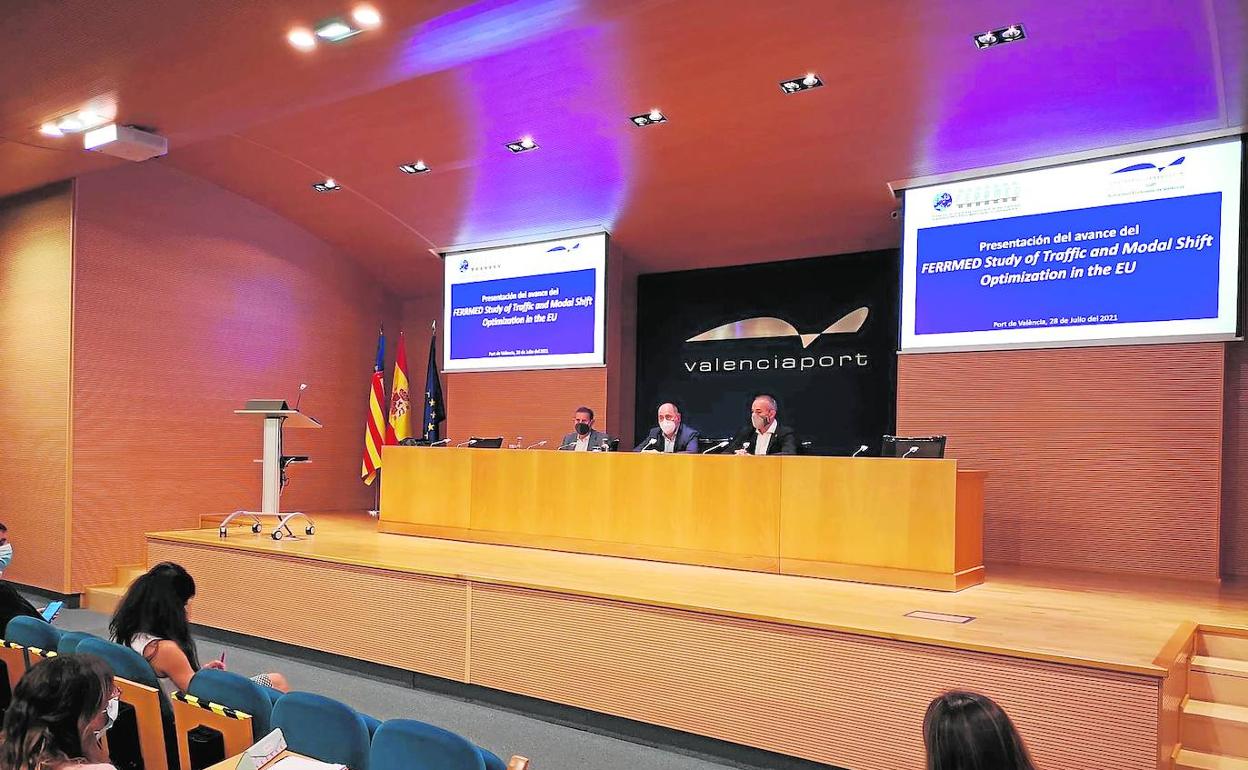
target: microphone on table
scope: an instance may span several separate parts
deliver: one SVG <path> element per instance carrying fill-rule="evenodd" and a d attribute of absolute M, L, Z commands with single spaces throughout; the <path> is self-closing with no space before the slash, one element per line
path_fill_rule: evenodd
<path fill-rule="evenodd" d="M 723 440 L 721 441 L 702 452 L 702 454 L 709 454 L 726 446 L 731 442 L 728 440 Z"/>
<path fill-rule="evenodd" d="M 467 440 L 456 445 L 457 449 L 459 447 L 471 446 L 478 442 L 476 438 L 471 438 Z"/>
<path fill-rule="evenodd" d="M 524 448 L 531 449 L 543 446 L 547 444 L 547 440 L 541 440 Z"/>
<path fill-rule="evenodd" d="M 557 451 L 560 451 L 574 446 L 578 443 L 577 439 L 572 441 L 564 444 L 559 447 Z"/>
<path fill-rule="evenodd" d="M 429 444 L 430 447 L 440 446 L 448 444 L 451 440 L 449 437 L 447 438 L 438 440 Z"/>
<path fill-rule="evenodd" d="M 851 458 L 859 456 L 860 454 L 868 449 L 868 445 L 861 445 L 851 456 Z"/>
<path fill-rule="evenodd" d="M 918 451 L 919 447 L 917 445 L 909 448 L 902 457 L 901 459 L 907 458 Z"/>
<path fill-rule="evenodd" d="M 610 443 L 609 439 L 605 438 L 602 441 L 600 446 L 592 451 L 609 452 L 610 450 Z"/>
<path fill-rule="evenodd" d="M 646 443 L 639 451 L 644 452 L 652 446 L 656 444 L 658 440 L 656 437 L 650 437 Z"/>
<path fill-rule="evenodd" d="M 308 388 L 308 383 L 301 383 L 299 387 L 299 391 L 294 408 L 295 411 L 298 411 L 300 401 L 304 391 Z"/>

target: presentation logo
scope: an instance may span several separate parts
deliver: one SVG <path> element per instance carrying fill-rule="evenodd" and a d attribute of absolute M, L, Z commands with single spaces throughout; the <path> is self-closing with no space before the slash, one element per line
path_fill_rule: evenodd
<path fill-rule="evenodd" d="M 572 246 L 558 245 L 552 247 L 546 250 L 546 253 L 549 253 L 563 251 L 572 251 L 579 248 L 581 242 L 575 242 Z"/>
<path fill-rule="evenodd" d="M 459 264 L 459 272 L 463 273 L 469 271 L 469 262 L 467 259 L 463 259 Z"/>
<path fill-rule="evenodd" d="M 946 192 L 942 192 L 937 195 L 934 201 L 933 206 L 936 211 L 943 211 L 948 209 L 953 203 L 953 199 L 950 193 Z"/>
<path fill-rule="evenodd" d="M 1141 171 L 1154 170 L 1160 173 L 1164 172 L 1166 169 L 1179 166 L 1183 164 L 1185 160 L 1185 156 L 1181 156 L 1168 164 L 1161 166 L 1147 162 L 1130 165 L 1112 172 L 1114 174 L 1120 174 Z"/>
<path fill-rule="evenodd" d="M 756 317 L 721 325 L 686 340 L 687 343 L 732 340 L 796 337 L 802 342 L 803 349 L 807 348 L 822 335 L 852 334 L 860 331 L 868 316 L 870 310 L 866 307 L 861 307 L 846 314 L 821 332 L 813 334 L 802 334 L 789 322 L 773 317 Z"/>

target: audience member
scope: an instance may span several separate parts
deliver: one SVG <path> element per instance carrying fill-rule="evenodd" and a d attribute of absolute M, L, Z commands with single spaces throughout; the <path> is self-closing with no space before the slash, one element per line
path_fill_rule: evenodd
<path fill-rule="evenodd" d="M 13 547 L 8 538 L 8 531 L 6 526 L 0 522 L 0 577 L 2 577 L 12 560 L 13 554 Z"/>
<path fill-rule="evenodd" d="M 937 697 L 929 705 L 923 723 L 923 730 L 928 770 L 1035 770 L 1021 738 L 1010 719 L 998 705 L 986 696 L 968 692 L 952 691 Z"/>
<path fill-rule="evenodd" d="M 12 701 L 5 715 L 0 743 L 0 770 L 115 770 L 103 746 L 103 736 L 116 719 L 119 706 L 119 694 L 114 684 L 112 673 L 102 660 L 88 655 L 66 655 L 51 658 L 31 668 L 17 684 Z"/>
<path fill-rule="evenodd" d="M 186 691 L 195 672 L 201 668 L 195 644 L 190 635 L 188 615 L 188 604 L 195 594 L 195 581 L 184 568 L 172 562 L 162 562 L 134 581 L 118 606 L 110 623 L 110 633 L 115 641 L 138 652 L 150 663 L 162 689 L 167 695 L 176 690 Z M 285 677 L 276 672 L 251 677 L 264 687 L 272 700 L 290 689 Z M 204 664 L 202 668 L 225 669 L 224 660 L 214 660 Z"/>

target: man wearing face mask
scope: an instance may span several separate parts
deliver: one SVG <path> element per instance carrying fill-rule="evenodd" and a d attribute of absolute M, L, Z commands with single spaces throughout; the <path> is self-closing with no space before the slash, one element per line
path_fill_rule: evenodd
<path fill-rule="evenodd" d="M 650 429 L 648 436 L 633 451 L 650 451 L 668 453 L 697 453 L 699 431 L 683 423 L 679 409 L 675 404 L 670 402 L 660 405 L 658 412 L 658 426 Z"/>
<path fill-rule="evenodd" d="M 8 540 L 8 532 L 7 528 L 4 524 L 0 523 L 0 576 L 1 578 L 11 562 L 13 554 L 13 547 Z"/>
<path fill-rule="evenodd" d="M 751 425 L 744 428 L 734 437 L 732 445 L 735 455 L 797 455 L 797 436 L 791 427 L 780 425 L 776 419 L 777 405 L 775 399 L 767 394 L 760 394 L 753 400 L 751 408 Z"/>
<path fill-rule="evenodd" d="M 563 438 L 558 449 L 562 451 L 603 451 L 603 447 L 609 444 L 611 438 L 606 434 L 593 429 L 594 417 L 594 411 L 585 405 L 577 409 L 574 414 L 574 432 L 566 434 Z"/>

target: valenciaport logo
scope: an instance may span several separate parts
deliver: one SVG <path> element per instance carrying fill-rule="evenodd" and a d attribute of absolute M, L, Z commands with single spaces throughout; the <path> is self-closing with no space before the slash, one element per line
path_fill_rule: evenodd
<path fill-rule="evenodd" d="M 1165 165 L 1160 165 L 1148 162 L 1139 163 L 1130 165 L 1112 172 L 1114 174 L 1120 174 L 1145 171 L 1154 171 L 1161 173 L 1168 169 L 1180 166 L 1185 162 L 1185 156 L 1181 156 Z"/>
<path fill-rule="evenodd" d="M 934 198 L 933 206 L 936 211 L 943 211 L 948 209 L 953 203 L 953 198 L 949 192 L 941 192 Z"/>
<path fill-rule="evenodd" d="M 687 372 L 711 373 L 753 371 L 804 371 L 842 367 L 866 367 L 869 363 L 869 356 L 863 352 L 846 352 L 816 356 L 804 353 L 818 338 L 857 334 L 863 327 L 869 315 L 869 308 L 864 306 L 849 312 L 818 333 L 802 333 L 790 323 L 780 318 L 769 316 L 753 317 L 717 326 L 687 339 L 686 344 L 725 342 L 733 341 L 741 343 L 757 340 L 780 340 L 791 339 L 795 344 L 800 343 L 800 355 L 796 348 L 793 355 L 749 355 L 746 351 L 734 356 L 716 356 L 682 361 Z"/>

